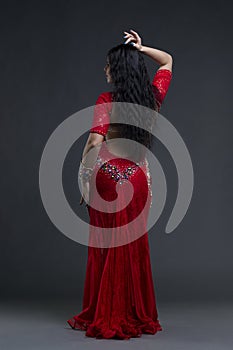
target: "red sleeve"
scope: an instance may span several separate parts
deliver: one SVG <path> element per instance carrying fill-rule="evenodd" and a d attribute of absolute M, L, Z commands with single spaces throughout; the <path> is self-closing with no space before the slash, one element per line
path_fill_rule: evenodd
<path fill-rule="evenodd" d="M 104 136 L 106 135 L 109 127 L 110 119 L 109 115 L 111 98 L 111 93 L 107 92 L 106 92 L 99 95 L 96 101 L 94 109 L 94 115 L 91 129 L 88 131 L 93 132 L 100 134 Z"/>
<path fill-rule="evenodd" d="M 172 73 L 170 70 L 166 69 L 158 69 L 154 76 L 152 83 L 152 87 L 155 95 L 155 98 L 158 104 L 159 108 L 160 108 L 167 93 L 172 77 Z"/>

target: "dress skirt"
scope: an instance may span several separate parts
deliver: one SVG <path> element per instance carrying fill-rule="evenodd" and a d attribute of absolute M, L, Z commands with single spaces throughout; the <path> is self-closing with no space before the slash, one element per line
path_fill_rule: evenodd
<path fill-rule="evenodd" d="M 90 223 L 89 242 L 85 281 L 83 294 L 82 311 L 66 321 L 74 329 L 85 331 L 85 335 L 89 337 L 112 339 L 129 339 L 133 337 L 140 337 L 143 333 L 152 334 L 162 330 L 158 317 L 155 292 L 152 274 L 147 227 L 147 222 L 151 201 L 150 183 L 146 158 L 137 163 L 127 159 L 113 157 L 104 144 L 99 153 L 95 169 L 92 176 L 90 188 L 96 187 L 96 191 L 90 191 L 90 200 L 88 208 Z"/>

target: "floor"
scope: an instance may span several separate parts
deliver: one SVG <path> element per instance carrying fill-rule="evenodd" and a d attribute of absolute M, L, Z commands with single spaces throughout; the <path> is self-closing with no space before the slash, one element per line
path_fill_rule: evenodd
<path fill-rule="evenodd" d="M 233 349 L 233 303 L 199 302 L 191 303 L 187 302 L 181 303 L 163 303 L 157 304 L 159 313 L 159 317 L 163 330 L 154 335 L 143 334 L 141 338 L 132 338 L 129 340 L 114 340 L 98 339 L 86 337 L 84 331 L 76 330 L 71 329 L 67 323 L 66 325 L 66 320 L 78 312 L 81 304 L 74 300 L 64 300 L 43 301 L 37 302 L 33 301 L 17 300 L 0 301 L 0 350 L 40 350 L 74 350 L 97 350 L 124 349 L 131 350 L 144 349 L 148 350 L 152 349 L 161 350 L 228 350 Z"/>

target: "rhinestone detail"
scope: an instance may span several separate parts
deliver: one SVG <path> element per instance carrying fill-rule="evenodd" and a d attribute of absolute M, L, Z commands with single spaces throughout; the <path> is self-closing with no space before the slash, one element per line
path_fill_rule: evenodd
<path fill-rule="evenodd" d="M 134 174 L 139 166 L 140 165 L 144 165 L 147 164 L 143 161 L 142 161 L 139 163 L 135 163 L 132 165 L 128 167 L 127 167 L 123 170 L 121 170 L 116 166 L 107 161 L 106 161 L 103 163 L 102 159 L 98 156 L 96 162 L 105 173 L 109 174 L 110 178 L 112 178 L 115 182 L 119 182 L 119 184 L 121 184 L 126 180 L 128 180 L 130 176 Z"/>
<path fill-rule="evenodd" d="M 151 199 L 150 204 L 150 208 L 152 205 L 152 186 L 151 175 L 150 173 L 148 160 L 146 159 L 143 161 L 137 162 L 132 165 L 133 166 L 127 167 L 123 170 L 125 171 L 120 171 L 116 166 L 106 161 L 103 164 L 103 161 L 100 156 L 98 156 L 96 162 L 96 163 L 99 167 L 101 169 L 107 174 L 116 182 L 119 182 L 120 186 L 124 181 L 127 181 L 131 175 L 135 173 L 137 169 L 140 165 L 144 165 L 146 168 L 147 181 L 150 195 Z"/>

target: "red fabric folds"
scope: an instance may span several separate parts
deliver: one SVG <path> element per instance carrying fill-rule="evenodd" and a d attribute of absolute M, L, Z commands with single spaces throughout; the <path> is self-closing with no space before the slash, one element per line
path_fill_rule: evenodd
<path fill-rule="evenodd" d="M 91 187 L 96 185 L 96 193 L 89 192 L 92 196 L 88 209 L 90 218 L 90 240 L 92 244 L 88 246 L 88 254 L 82 306 L 82 311 L 68 319 L 67 323 L 74 329 L 85 331 L 85 335 L 89 337 L 112 339 L 129 339 L 133 337 L 139 337 L 143 334 L 154 334 L 162 330 L 158 317 L 155 292 L 152 275 L 147 227 L 147 221 L 151 202 L 147 200 L 150 195 L 147 167 L 142 163 L 116 191 L 118 181 L 101 168 L 96 167 L 96 183 L 91 183 Z M 163 101 L 169 86 L 172 74 L 169 70 L 161 69 L 156 72 L 152 83 L 156 99 L 160 105 Z M 105 164 L 118 169 L 120 174 L 133 165 L 131 161 L 127 159 L 112 157 L 104 143 L 99 152 L 99 157 Z M 96 132 L 106 136 L 108 128 L 109 117 L 103 104 L 103 113 L 99 112 L 94 114 L 93 126 L 90 132 Z M 130 243 L 112 246 L 106 248 L 96 247 L 93 243 L 107 241 L 123 241 L 128 237 Z M 128 180 L 133 187 L 133 196 L 130 202 L 126 205 L 127 199 L 126 184 Z M 111 101 L 111 93 L 102 93 L 97 100 L 97 104 Z M 91 205 L 99 200 L 97 194 L 101 196 L 105 201 L 100 211 Z M 108 203 L 115 200 L 115 212 L 107 212 Z M 105 235 L 104 228 L 110 228 L 112 234 Z M 140 215 L 140 221 L 133 220 Z M 101 125 L 95 126 L 95 123 L 101 123 Z M 124 205 L 119 209 L 119 203 Z"/>
<path fill-rule="evenodd" d="M 86 337 L 128 339 L 132 337 L 140 337 L 142 333 L 153 334 L 162 330 L 158 318 L 152 274 L 148 239 L 147 224 L 151 197 L 148 187 L 148 180 L 144 161 L 128 179 L 133 186 L 133 198 L 126 207 L 126 181 L 120 186 L 114 212 L 107 213 L 104 206 L 101 207 L 102 211 L 96 210 L 92 205 L 99 199 L 94 197 L 99 193 L 107 203 L 113 200 L 116 195 L 116 188 L 117 182 L 110 177 L 108 172 L 97 168 L 96 184 L 97 192 L 93 192 L 88 209 L 90 217 L 90 241 L 93 245 L 88 247 L 88 253 L 82 310 L 79 314 L 74 316 L 67 321 L 72 328 L 86 331 Z M 109 159 L 107 163 L 118 168 L 121 173 L 125 168 L 133 166 L 131 160 L 119 158 L 110 159 L 107 147 L 104 143 L 98 155 L 105 164 L 104 159 Z M 95 242 L 106 242 L 108 235 L 111 242 L 115 242 L 118 246 L 111 246 L 107 248 L 94 247 Z M 106 227 L 111 228 L 110 234 L 105 235 L 102 231 Z M 129 243 L 120 246 L 125 237 L 129 238 Z M 140 215 L 140 221 L 133 221 Z M 119 204 L 123 205 L 123 209 L 119 210 Z"/>
<path fill-rule="evenodd" d="M 110 248 L 98 248 L 88 247 L 88 259 L 83 302 L 83 311 L 67 321 L 72 328 L 86 331 L 86 336 L 100 338 L 107 338 L 128 339 L 132 337 L 140 337 L 142 333 L 153 334 L 162 330 L 158 317 L 155 299 L 155 295 L 152 277 L 148 239 L 147 233 L 135 241 L 123 246 Z"/>

